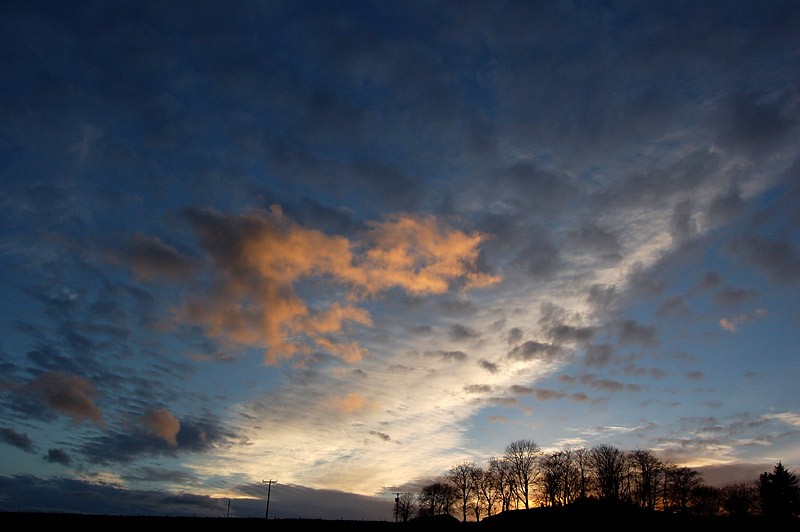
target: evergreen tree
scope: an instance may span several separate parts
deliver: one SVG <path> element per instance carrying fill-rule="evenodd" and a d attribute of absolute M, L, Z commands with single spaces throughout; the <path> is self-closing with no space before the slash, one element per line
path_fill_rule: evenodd
<path fill-rule="evenodd" d="M 789 517 L 800 510 L 800 488 L 796 475 L 784 467 L 779 461 L 772 473 L 763 472 L 759 478 L 759 493 L 764 514 L 773 517 Z"/>

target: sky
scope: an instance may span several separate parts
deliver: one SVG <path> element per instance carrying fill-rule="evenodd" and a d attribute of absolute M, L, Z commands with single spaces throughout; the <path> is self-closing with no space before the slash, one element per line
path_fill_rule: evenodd
<path fill-rule="evenodd" d="M 262 515 L 267 479 L 274 479 L 270 512 L 278 517 L 391 518 L 392 492 L 413 490 L 463 460 L 484 464 L 513 440 L 534 439 L 544 451 L 601 444 L 652 450 L 665 460 L 699 469 L 708 483 L 752 480 L 779 461 L 796 470 L 800 463 L 800 8 L 796 2 L 236 2 L 6 2 L 0 7 L 0 296 L 0 509 L 222 515 Z"/>

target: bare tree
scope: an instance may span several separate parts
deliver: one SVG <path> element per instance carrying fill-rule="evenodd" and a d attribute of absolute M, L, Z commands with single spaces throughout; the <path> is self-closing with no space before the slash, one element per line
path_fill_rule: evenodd
<path fill-rule="evenodd" d="M 514 496 L 515 486 L 510 464 L 505 458 L 496 458 L 490 460 L 488 473 L 491 479 L 491 487 L 499 498 L 501 505 L 501 512 L 510 510 L 511 502 Z"/>
<path fill-rule="evenodd" d="M 668 483 L 672 505 L 671 506 L 682 513 L 686 513 L 688 509 L 691 493 L 694 488 L 700 485 L 702 481 L 697 471 L 687 467 L 677 467 L 670 470 Z"/>
<path fill-rule="evenodd" d="M 724 497 L 722 488 L 704 485 L 698 485 L 693 488 L 690 493 L 692 510 L 695 514 L 707 517 L 714 517 L 719 515 Z"/>
<path fill-rule="evenodd" d="M 473 509 L 475 513 L 476 521 L 479 521 L 481 516 L 485 512 L 488 516 L 492 515 L 494 507 L 498 500 L 498 495 L 491 472 L 480 467 L 476 467 L 473 471 L 473 482 L 475 494 L 473 501 Z"/>
<path fill-rule="evenodd" d="M 456 489 L 450 484 L 446 482 L 436 482 L 423 486 L 418 496 L 419 505 L 418 510 L 420 516 L 430 516 L 444 514 L 451 514 L 458 495 Z"/>
<path fill-rule="evenodd" d="M 581 482 L 581 473 L 576 463 L 574 451 L 567 449 L 560 451 L 556 451 L 543 456 L 540 460 L 540 484 L 545 504 L 549 506 L 560 506 L 567 505 L 573 502 L 579 497 Z"/>
<path fill-rule="evenodd" d="M 626 467 L 626 457 L 625 452 L 615 447 L 606 444 L 593 447 L 590 452 L 590 460 L 594 474 L 599 495 L 601 499 L 619 500 L 623 491 L 623 483 L 625 479 Z"/>
<path fill-rule="evenodd" d="M 514 481 L 514 493 L 517 501 L 524 502 L 525 509 L 529 509 L 530 491 L 530 487 L 534 482 L 538 474 L 537 460 L 541 452 L 539 447 L 533 440 L 517 440 L 507 445 L 505 449 L 504 459 L 509 462 L 511 474 Z"/>
<path fill-rule="evenodd" d="M 652 510 L 655 509 L 659 485 L 658 484 L 659 475 L 663 468 L 663 463 L 648 450 L 636 449 L 629 453 L 629 457 L 633 468 L 633 486 L 632 493 L 634 500 L 640 507 Z"/>
<path fill-rule="evenodd" d="M 577 474 L 577 483 L 576 490 L 578 499 L 583 499 L 587 498 L 591 488 L 590 481 L 590 454 L 588 450 L 584 448 L 578 448 L 573 451 L 574 460 L 574 464 Z"/>
<path fill-rule="evenodd" d="M 723 508 L 728 515 L 739 517 L 747 515 L 753 510 L 757 503 L 758 491 L 756 482 L 750 483 L 738 483 L 727 485 L 723 488 L 723 500 L 722 504 Z"/>
<path fill-rule="evenodd" d="M 456 489 L 459 495 L 459 500 L 462 512 L 462 521 L 466 523 L 469 504 L 475 489 L 475 470 L 477 466 L 472 462 L 463 462 L 454 466 L 448 473 L 447 477 Z"/>
<path fill-rule="evenodd" d="M 403 493 L 398 496 L 396 508 L 398 519 L 403 522 L 407 522 L 413 513 L 415 498 L 413 493 Z"/>

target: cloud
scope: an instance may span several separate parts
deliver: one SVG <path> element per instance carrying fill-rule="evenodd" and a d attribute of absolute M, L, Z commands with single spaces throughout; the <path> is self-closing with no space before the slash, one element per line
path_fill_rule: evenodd
<path fill-rule="evenodd" d="M 467 354 L 461 351 L 449 351 L 440 350 L 436 351 L 427 351 L 423 354 L 427 357 L 433 358 L 437 358 L 443 361 L 448 362 L 463 362 L 467 360 L 468 356 Z"/>
<path fill-rule="evenodd" d="M 612 360 L 614 353 L 613 345 L 609 343 L 604 343 L 600 344 L 595 344 L 587 346 L 583 364 L 588 367 L 594 366 L 601 367 L 608 365 Z"/>
<path fill-rule="evenodd" d="M 145 413 L 139 420 L 147 433 L 160 437 L 170 445 L 176 448 L 177 444 L 177 436 L 180 430 L 180 422 L 167 409 L 147 409 Z"/>
<path fill-rule="evenodd" d="M 315 314 L 294 291 L 294 285 L 304 279 L 325 277 L 346 288 L 352 300 L 375 296 L 394 287 L 414 296 L 445 293 L 454 282 L 465 288 L 481 287 L 496 283 L 500 279 L 477 269 L 478 247 L 485 237 L 440 226 L 435 218 L 398 214 L 379 222 L 370 222 L 358 241 L 302 227 L 286 219 L 279 207 L 271 211 L 233 216 L 210 211 L 188 210 L 187 216 L 201 236 L 215 268 L 215 289 L 205 298 L 192 298 L 182 307 L 181 318 L 202 325 L 210 336 L 226 336 L 239 343 L 265 347 L 267 361 L 271 363 L 310 350 L 309 342 L 355 363 L 367 354 L 356 342 L 340 342 L 334 335 L 342 333 L 345 322 L 371 326 L 371 318 L 365 310 L 337 303 Z"/>
<path fill-rule="evenodd" d="M 230 428 L 224 426 L 212 416 L 207 415 L 198 420 L 184 417 L 180 422 L 180 428 L 175 437 L 177 445 L 173 445 L 149 426 L 133 425 L 121 430 L 108 430 L 105 434 L 85 439 L 78 451 L 91 463 L 106 465 L 124 463 L 129 463 L 143 456 L 159 456 L 178 457 L 183 454 L 201 453 L 222 447 L 240 439 Z M 170 428 L 170 421 L 166 416 L 162 416 L 163 429 L 169 437 L 174 427 Z"/>
<path fill-rule="evenodd" d="M 26 434 L 17 432 L 10 428 L 2 428 L 0 431 L 0 441 L 18 448 L 26 452 L 35 452 L 35 446 L 33 442 Z"/>
<path fill-rule="evenodd" d="M 612 232 L 601 227 L 595 223 L 585 222 L 578 229 L 571 231 L 568 235 L 565 243 L 568 249 L 573 249 L 581 253 L 596 255 L 600 259 L 604 261 L 619 262 L 622 258 L 622 247 L 617 236 Z"/>
<path fill-rule="evenodd" d="M 766 309 L 756 309 L 755 311 L 745 314 L 738 315 L 732 318 L 722 318 L 719 323 L 722 328 L 732 333 L 737 333 L 740 325 L 752 323 L 767 315 Z"/>
<path fill-rule="evenodd" d="M 800 414 L 795 413 L 791 412 L 782 412 L 784 413 L 772 414 L 767 414 L 762 417 L 769 419 L 773 419 L 778 420 L 788 425 L 792 426 L 796 428 L 800 428 Z"/>
<path fill-rule="evenodd" d="M 335 410 L 343 414 L 349 414 L 358 413 L 377 407 L 376 403 L 357 393 L 349 393 L 345 396 L 329 396 L 329 402 Z"/>
<path fill-rule="evenodd" d="M 730 245 L 733 250 L 744 255 L 748 262 L 776 281 L 784 283 L 794 283 L 800 281 L 800 257 L 794 245 L 791 241 L 751 235 L 737 239 Z"/>
<path fill-rule="evenodd" d="M 759 292 L 752 289 L 742 289 L 726 288 L 719 292 L 716 297 L 716 302 L 722 306 L 735 306 L 751 302 Z"/>
<path fill-rule="evenodd" d="M 64 465 L 69 465 L 72 461 L 70 456 L 64 451 L 60 449 L 49 449 L 48 452 L 44 459 L 51 463 L 56 463 Z"/>
<path fill-rule="evenodd" d="M 448 334 L 450 338 L 454 341 L 462 341 L 471 339 L 476 338 L 480 336 L 477 332 L 469 328 L 459 324 L 455 324 L 450 327 Z"/>
<path fill-rule="evenodd" d="M 86 420 L 101 428 L 105 426 L 101 411 L 94 403 L 94 399 L 98 394 L 90 382 L 73 374 L 55 372 L 42 375 L 25 385 L 24 390 L 42 397 L 51 409 L 71 416 L 76 423 Z"/>
<path fill-rule="evenodd" d="M 497 373 L 498 369 L 497 363 L 493 363 L 484 359 L 480 359 L 477 364 L 482 368 L 491 373 Z"/>
<path fill-rule="evenodd" d="M 563 354 L 562 347 L 552 344 L 548 344 L 535 341 L 526 341 L 526 342 L 513 348 L 508 354 L 509 358 L 527 361 L 531 361 L 535 360 L 547 362 L 551 362 Z"/>
<path fill-rule="evenodd" d="M 656 336 L 657 328 L 654 326 L 648 326 L 640 325 L 634 320 L 621 320 L 617 325 L 618 337 L 621 343 L 626 344 L 638 344 L 644 346 L 651 346 L 658 343 Z"/>
<path fill-rule="evenodd" d="M 126 260 L 134 275 L 138 278 L 150 281 L 161 279 L 178 280 L 185 278 L 194 271 L 195 265 L 193 261 L 183 255 L 173 247 L 169 246 L 156 237 L 152 237 L 139 233 L 135 233 L 131 236 L 126 253 Z"/>
<path fill-rule="evenodd" d="M 594 327 L 578 327 L 565 324 L 558 324 L 550 327 L 546 330 L 550 338 L 556 343 L 585 343 L 592 340 L 597 335 L 597 329 Z"/>

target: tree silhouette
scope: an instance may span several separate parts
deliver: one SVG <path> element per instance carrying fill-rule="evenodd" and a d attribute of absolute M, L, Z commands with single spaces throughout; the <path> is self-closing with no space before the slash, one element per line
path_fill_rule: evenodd
<path fill-rule="evenodd" d="M 537 461 L 539 455 L 541 451 L 538 445 L 532 440 L 517 440 L 507 445 L 505 449 L 504 459 L 509 463 L 511 476 L 514 481 L 514 492 L 516 497 L 519 502 L 524 502 L 525 508 L 529 509 L 530 491 L 530 487 L 536 479 L 538 474 Z"/>
<path fill-rule="evenodd" d="M 800 510 L 800 489 L 796 475 L 784 467 L 781 462 L 778 462 L 771 473 L 764 472 L 759 477 L 759 494 L 764 514 L 771 517 L 783 518 L 788 517 Z"/>
<path fill-rule="evenodd" d="M 398 519 L 403 522 L 407 522 L 411 516 L 414 506 L 414 493 L 403 493 L 398 496 L 396 508 Z"/>
<path fill-rule="evenodd" d="M 619 500 L 622 492 L 624 476 L 626 469 L 626 459 L 625 452 L 615 447 L 608 445 L 600 445 L 593 447 L 590 451 L 590 461 L 593 469 L 600 498 L 610 500 Z"/>
<path fill-rule="evenodd" d="M 447 476 L 448 480 L 453 484 L 457 491 L 459 496 L 459 501 L 462 512 L 462 521 L 466 523 L 467 517 L 467 513 L 471 497 L 475 489 L 475 473 L 476 465 L 471 462 L 462 462 L 450 469 Z"/>
<path fill-rule="evenodd" d="M 758 495 L 757 486 L 754 482 L 752 483 L 741 483 L 729 484 L 723 488 L 724 498 L 722 505 L 725 511 L 731 516 L 740 517 L 748 515 L 756 504 Z"/>
<path fill-rule="evenodd" d="M 418 496 L 419 502 L 419 512 L 420 516 L 430 516 L 444 514 L 450 514 L 458 496 L 456 488 L 447 482 L 436 482 L 423 486 Z"/>
<path fill-rule="evenodd" d="M 664 468 L 663 463 L 651 452 L 647 450 L 635 449 L 629 455 L 634 472 L 634 482 L 633 495 L 635 500 L 640 507 L 652 510 L 655 508 L 658 490 L 658 479 L 661 472 Z"/>

